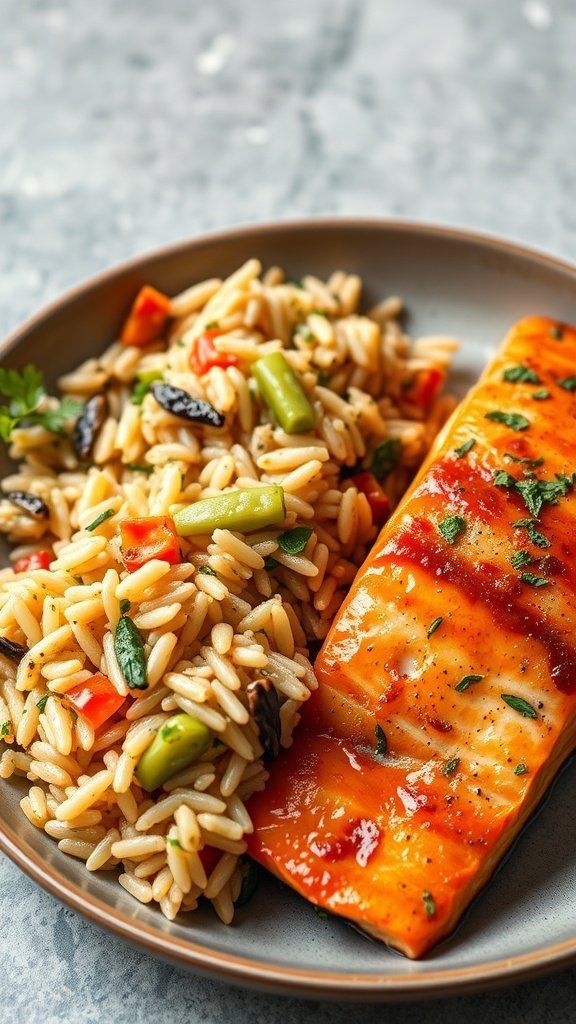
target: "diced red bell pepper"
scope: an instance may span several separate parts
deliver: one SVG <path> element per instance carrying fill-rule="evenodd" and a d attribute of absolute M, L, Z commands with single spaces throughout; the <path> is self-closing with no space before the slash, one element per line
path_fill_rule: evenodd
<path fill-rule="evenodd" d="M 12 568 L 15 573 L 17 573 L 39 569 L 48 569 L 50 562 L 54 559 L 52 553 L 47 550 L 40 550 L 23 556 L 15 561 Z"/>
<path fill-rule="evenodd" d="M 381 526 L 385 523 L 390 514 L 391 508 L 390 500 L 377 479 L 371 472 L 363 472 L 355 475 L 351 478 L 358 491 L 365 494 L 372 513 L 372 517 L 374 525 Z"/>
<path fill-rule="evenodd" d="M 96 730 L 115 713 L 125 701 L 105 675 L 98 673 L 66 692 L 65 699 L 76 712 L 89 721 Z"/>
<path fill-rule="evenodd" d="M 219 367 L 224 368 L 232 366 L 237 366 L 239 361 L 237 356 L 231 353 L 218 352 L 214 344 L 214 338 L 225 332 L 214 329 L 201 334 L 195 341 L 190 357 L 190 367 L 200 376 L 206 373 L 213 367 Z"/>
<path fill-rule="evenodd" d="M 120 525 L 122 558 L 126 567 L 131 573 L 152 559 L 167 561 L 171 565 L 178 564 L 181 560 L 179 538 L 172 519 L 166 515 L 157 517 L 144 517 L 125 521 Z"/>
<path fill-rule="evenodd" d="M 141 288 L 135 300 L 129 315 L 124 324 L 121 334 L 121 341 L 125 344 L 139 347 L 144 346 L 157 339 L 168 317 L 170 310 L 170 298 L 149 285 Z"/>
<path fill-rule="evenodd" d="M 222 855 L 221 851 L 209 846 L 207 846 L 199 851 L 199 856 L 207 876 L 211 874 Z"/>
<path fill-rule="evenodd" d="M 438 368 L 430 367 L 430 368 L 419 371 L 415 378 L 405 390 L 403 390 L 402 399 L 412 405 L 415 405 L 426 411 L 430 408 L 440 391 L 444 380 L 444 372 Z"/>

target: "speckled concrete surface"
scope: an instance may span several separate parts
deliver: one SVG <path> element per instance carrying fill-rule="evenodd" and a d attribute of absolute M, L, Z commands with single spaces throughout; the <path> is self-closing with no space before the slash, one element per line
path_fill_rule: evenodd
<path fill-rule="evenodd" d="M 502 233 L 576 259 L 576 166 L 572 152 L 576 129 L 576 6 L 569 0 L 401 0 L 219 0 L 209 5 L 196 0 L 98 0 L 0 0 L 0 334 L 70 284 L 112 263 L 165 242 L 233 224 L 316 213 L 399 215 L 473 226 Z M 441 1003 L 390 1009 L 293 1002 L 251 994 L 187 976 L 122 944 L 52 901 L 4 859 L 0 860 L 0 1019 L 3 1023 L 188 1021 L 192 1024 L 283 1020 L 284 1024 L 338 1024 L 356 1016 L 367 1024 L 393 1018 L 399 1024 L 502 1021 L 529 1024 L 567 1024 L 576 1018 L 576 976 L 573 971 L 504 992 Z"/>

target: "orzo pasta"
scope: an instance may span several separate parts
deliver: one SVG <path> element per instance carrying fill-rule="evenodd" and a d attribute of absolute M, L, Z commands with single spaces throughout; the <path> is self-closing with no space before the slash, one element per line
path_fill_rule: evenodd
<path fill-rule="evenodd" d="M 326 283 L 311 275 L 291 283 L 277 267 L 264 273 L 254 258 L 226 280 L 206 280 L 171 299 L 146 286 L 139 294 L 118 341 L 59 380 L 61 400 L 46 396 L 38 371 L 0 371 L 0 389 L 11 401 L 0 410 L 0 431 L 19 467 L 1 485 L 0 528 L 13 544 L 12 567 L 0 571 L 0 777 L 25 776 L 31 785 L 20 805 L 27 818 L 91 871 L 116 870 L 122 887 L 143 903 L 155 901 L 169 919 L 194 909 L 203 894 L 226 923 L 246 894 L 245 836 L 252 831 L 248 798 L 267 783 L 266 763 L 290 743 L 301 705 L 316 685 L 311 659 L 366 552 L 455 403 L 438 395 L 456 342 L 446 337 L 410 340 L 401 328 L 401 300 L 388 298 L 364 315 L 359 313 L 361 281 L 339 270 Z"/>

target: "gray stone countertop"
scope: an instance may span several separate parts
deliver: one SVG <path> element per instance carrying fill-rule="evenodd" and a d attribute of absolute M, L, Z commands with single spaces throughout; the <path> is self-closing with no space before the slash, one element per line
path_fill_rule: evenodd
<path fill-rule="evenodd" d="M 573 151 L 576 134 L 576 6 L 569 0 L 363 0 L 122 0 L 0 0 L 0 335 L 69 285 L 118 261 L 167 242 L 235 224 L 314 214 L 392 215 L 466 225 L 509 236 L 576 259 L 576 164 Z M 503 992 L 429 1004 L 377 1008 L 294 1001 L 254 994 L 192 977 L 127 946 L 58 904 L 0 857 L 0 1019 L 3 1024 L 56 1024 L 63 1021 L 126 1024 L 173 1021 L 208 1024 L 230 1021 L 339 1024 L 355 1017 L 369 1024 L 392 1018 L 399 1024 L 502 1021 L 529 1024 L 567 1024 L 576 1018 L 576 974 L 570 971 Z"/>

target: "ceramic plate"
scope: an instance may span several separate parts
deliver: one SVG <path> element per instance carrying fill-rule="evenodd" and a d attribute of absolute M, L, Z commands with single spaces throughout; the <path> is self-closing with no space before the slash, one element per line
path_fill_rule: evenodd
<path fill-rule="evenodd" d="M 61 900 L 103 926 L 159 956 L 221 979 L 286 993 L 327 998 L 410 999 L 477 990 L 565 965 L 575 959 L 576 871 L 576 776 L 574 766 L 566 768 L 544 807 L 520 839 L 504 865 L 477 900 L 454 935 L 417 963 L 390 952 L 336 919 L 320 919 L 309 904 L 272 878 L 267 876 L 250 905 L 239 911 L 232 927 L 224 927 L 208 908 L 171 924 L 152 908 L 138 904 L 109 877 L 89 875 L 80 863 L 59 852 L 54 842 L 29 824 L 17 806 L 24 786 L 1 784 L 0 847 L 37 882 Z M 366 305 L 387 294 L 400 294 L 407 303 L 411 333 L 448 333 L 462 338 L 462 349 L 456 360 L 450 386 L 461 394 L 472 384 L 513 320 L 533 312 L 568 321 L 576 321 L 576 268 L 512 244 L 459 231 L 407 223 L 325 220 L 242 229 L 179 245 L 124 265 L 78 288 L 32 319 L 4 343 L 8 364 L 37 363 L 51 380 L 83 359 L 102 350 L 116 332 L 138 286 L 146 281 L 172 294 L 200 278 L 225 275 L 250 256 L 285 267 L 292 278 L 309 270 L 322 276 L 338 266 L 360 274 L 365 282 L 364 299 Z M 0 471 L 7 472 L 8 463 L 2 447 Z"/>

